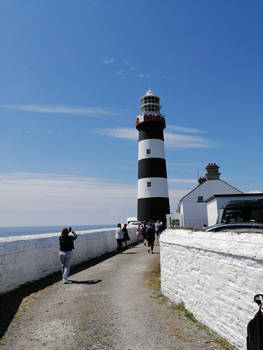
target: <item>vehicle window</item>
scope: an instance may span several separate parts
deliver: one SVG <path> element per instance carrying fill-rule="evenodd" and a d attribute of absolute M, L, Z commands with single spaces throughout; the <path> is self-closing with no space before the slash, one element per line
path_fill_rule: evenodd
<path fill-rule="evenodd" d="M 256 221 L 254 222 L 258 222 L 263 223 L 263 208 L 254 208 L 256 209 L 252 209 L 251 212 L 251 219 L 254 220 Z"/>
<path fill-rule="evenodd" d="M 262 223 L 263 221 L 263 208 L 233 208 L 229 209 L 225 209 L 222 222 L 230 224 L 234 223 L 238 223 L 247 222 L 245 223 L 251 222 Z"/>

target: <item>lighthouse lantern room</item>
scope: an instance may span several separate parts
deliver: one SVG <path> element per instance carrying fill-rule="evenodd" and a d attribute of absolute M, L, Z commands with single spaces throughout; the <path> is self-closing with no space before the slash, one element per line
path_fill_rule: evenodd
<path fill-rule="evenodd" d="M 166 165 L 164 145 L 164 138 L 163 131 L 165 127 L 165 118 L 160 112 L 160 98 L 154 95 L 151 90 L 148 90 L 145 96 L 141 97 L 140 113 L 136 120 L 136 127 L 139 132 L 138 159 L 138 190 L 137 217 L 139 221 L 154 220 L 160 220 L 165 221 L 165 215 L 170 213 Z"/>

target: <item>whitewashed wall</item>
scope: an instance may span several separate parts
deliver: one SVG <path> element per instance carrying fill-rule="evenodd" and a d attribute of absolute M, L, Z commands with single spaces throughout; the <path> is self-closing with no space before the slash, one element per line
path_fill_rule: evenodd
<path fill-rule="evenodd" d="M 219 210 L 218 205 L 218 201 L 215 199 L 214 199 L 207 203 L 207 208 L 208 226 L 210 226 L 215 225 L 217 221 Z"/>
<path fill-rule="evenodd" d="M 0 238 L 0 294 L 12 290 L 25 283 L 40 279 L 61 269 L 60 261 L 58 256 L 59 248 L 59 234 L 47 234 L 24 236 L 16 237 Z M 100 230 L 94 230 L 77 232 L 78 238 L 74 242 L 75 249 L 73 255 L 72 266 L 99 256 L 112 251 L 116 250 L 115 229 L 102 229 Z M 135 242 L 137 238 L 136 233 L 136 227 L 128 228 L 130 239 L 129 244 Z"/>
<path fill-rule="evenodd" d="M 253 317 L 257 310 L 257 306 L 253 301 L 254 294 L 263 293 L 263 234 L 247 233 L 238 234 L 229 232 L 207 232 L 183 230 L 165 230 L 161 236 L 160 246 L 161 268 L 161 284 L 163 294 L 176 303 L 183 301 L 187 309 L 191 311 L 197 319 L 221 336 L 240 349 L 246 349 L 246 329 L 248 321 Z"/>

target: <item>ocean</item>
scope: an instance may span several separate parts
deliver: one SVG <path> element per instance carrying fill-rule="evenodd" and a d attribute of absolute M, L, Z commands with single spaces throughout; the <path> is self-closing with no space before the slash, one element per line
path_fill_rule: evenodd
<path fill-rule="evenodd" d="M 62 228 L 62 226 L 23 226 L 19 227 L 0 227 L 0 238 L 14 236 L 32 235 L 36 234 L 55 233 L 60 233 Z M 103 225 L 72 225 L 72 229 L 77 232 L 77 231 L 88 230 L 106 228 L 113 228 L 116 226 L 114 225 L 108 225 Z"/>

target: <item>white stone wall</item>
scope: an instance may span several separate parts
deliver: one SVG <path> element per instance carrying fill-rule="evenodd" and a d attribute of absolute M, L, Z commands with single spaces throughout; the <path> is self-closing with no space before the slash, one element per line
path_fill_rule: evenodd
<path fill-rule="evenodd" d="M 247 324 L 257 311 L 257 306 L 253 301 L 254 294 L 263 293 L 263 234 L 249 233 L 238 234 L 231 232 L 207 232 L 183 230 L 165 230 L 161 235 L 160 246 L 161 268 L 161 284 L 163 294 L 176 303 L 183 301 L 187 309 L 193 313 L 198 320 L 234 345 L 239 349 L 246 349 L 246 331 Z"/>
<path fill-rule="evenodd" d="M 1 238 L 0 239 L 0 293 L 4 293 L 8 291 L 12 290 L 25 283 L 39 279 L 60 270 L 61 266 L 58 254 L 59 250 L 59 234 L 48 234 Z M 100 230 L 81 231 L 77 232 L 78 238 L 74 242 L 75 249 L 73 255 L 72 266 L 99 256 L 116 249 L 115 229 L 102 229 Z M 136 227 L 132 227 L 128 229 L 130 238 L 129 245 L 137 240 Z"/>

